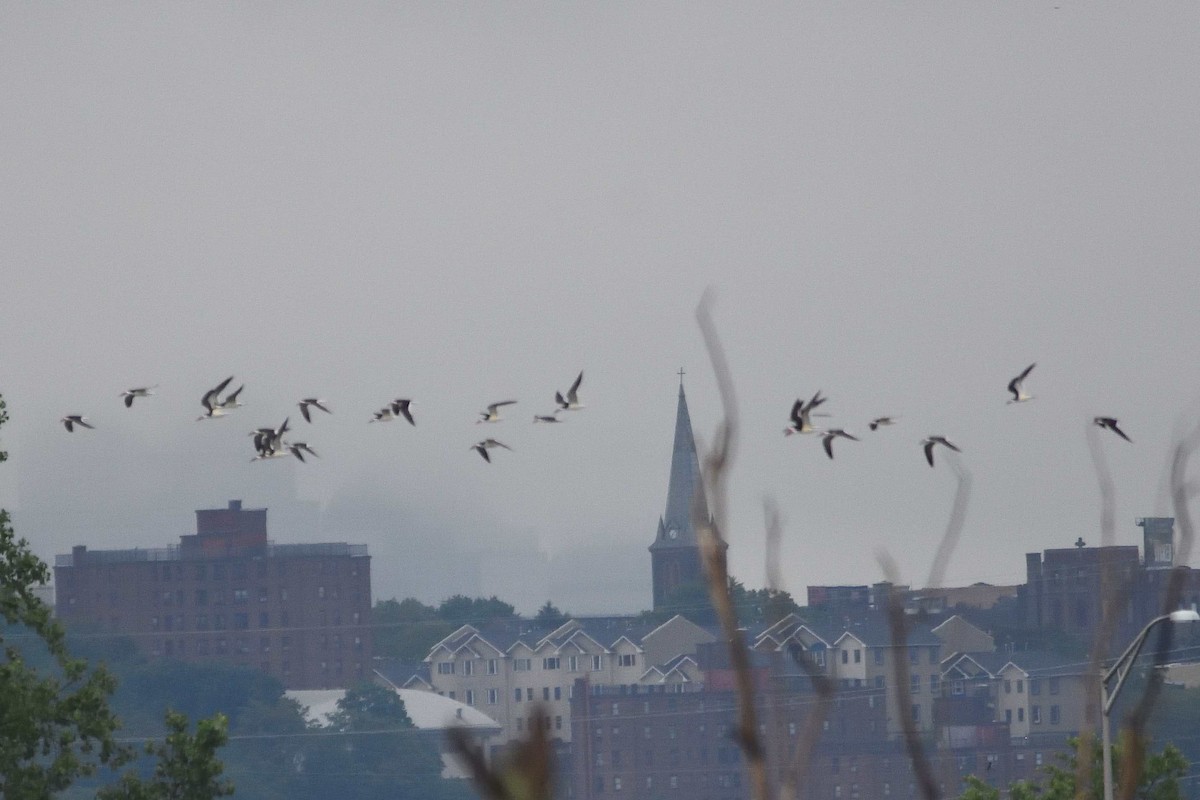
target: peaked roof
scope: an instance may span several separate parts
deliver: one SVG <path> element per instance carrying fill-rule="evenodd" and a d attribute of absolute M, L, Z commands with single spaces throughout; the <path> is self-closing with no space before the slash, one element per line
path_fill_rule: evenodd
<path fill-rule="evenodd" d="M 704 519 L 709 517 L 697 452 L 685 394 L 681 381 L 679 390 L 676 423 L 666 511 L 660 522 L 658 534 L 650 549 L 685 547 L 693 548 L 698 546 L 698 540 L 693 522 L 694 511 Z M 671 530 L 678 531 L 675 537 L 668 536 Z"/>

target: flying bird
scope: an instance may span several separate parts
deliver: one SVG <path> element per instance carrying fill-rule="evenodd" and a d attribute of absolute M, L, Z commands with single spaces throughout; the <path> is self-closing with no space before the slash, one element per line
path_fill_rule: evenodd
<path fill-rule="evenodd" d="M 135 398 L 142 397 L 148 397 L 154 395 L 153 390 L 154 386 L 148 387 L 130 388 L 119 395 L 124 398 L 124 403 L 127 408 L 132 407 Z"/>
<path fill-rule="evenodd" d="M 1013 394 L 1013 400 L 1006 401 L 1010 404 L 1024 402 L 1035 398 L 1023 391 L 1023 382 L 1036 365 L 1036 362 L 1027 367 L 1017 376 L 1008 383 L 1008 391 Z"/>
<path fill-rule="evenodd" d="M 390 408 L 394 416 L 399 415 L 403 416 L 411 425 L 415 426 L 415 421 L 411 412 L 411 407 L 414 403 L 412 399 L 398 398 L 390 403 Z"/>
<path fill-rule="evenodd" d="M 373 418 L 368 422 L 388 422 L 395 419 L 395 415 L 390 405 L 384 407 L 378 411 L 373 412 Z"/>
<path fill-rule="evenodd" d="M 479 412 L 481 417 L 476 423 L 493 422 L 501 421 L 501 417 L 499 413 L 500 408 L 507 405 L 515 404 L 518 401 L 512 400 L 489 404 L 486 411 Z"/>
<path fill-rule="evenodd" d="M 807 403 L 802 399 L 797 399 L 793 405 L 791 413 L 791 424 L 785 430 L 785 435 L 813 433 L 819 431 L 811 423 L 810 416 L 812 411 L 828 399 L 821 397 L 820 389 Z"/>
<path fill-rule="evenodd" d="M 831 429 L 822 434 L 822 441 L 825 451 L 830 459 L 834 459 L 832 445 L 834 439 L 839 437 L 849 439 L 853 441 L 860 441 L 858 438 L 848 433 L 842 429 Z"/>
<path fill-rule="evenodd" d="M 875 431 L 882 426 L 889 426 L 895 424 L 897 417 L 889 417 L 885 416 L 883 417 L 878 417 L 869 422 L 868 426 L 871 431 Z"/>
<path fill-rule="evenodd" d="M 235 409 L 244 406 L 238 399 L 238 396 L 244 388 L 244 384 L 228 395 L 225 399 L 220 402 L 220 407 L 226 411 Z"/>
<path fill-rule="evenodd" d="M 232 380 L 234 376 L 230 376 L 221 382 L 215 387 L 207 391 L 202 397 L 201 402 L 205 410 L 205 414 L 198 418 L 197 421 L 223 416 L 225 412 L 224 407 L 219 398 L 220 393 L 225 389 Z"/>
<path fill-rule="evenodd" d="M 319 457 L 315 451 L 304 442 L 296 442 L 287 444 L 289 452 L 304 464 L 305 461 L 303 453 L 307 453 L 315 457 Z"/>
<path fill-rule="evenodd" d="M 506 449 L 512 450 L 512 448 L 494 439 L 490 438 L 482 441 L 470 447 L 481 455 L 485 461 L 490 462 L 490 457 L 488 450 L 493 448 L 500 447 Z"/>
<path fill-rule="evenodd" d="M 565 400 L 562 392 L 556 392 L 555 397 L 557 404 L 561 410 L 578 410 L 586 407 L 578 402 L 578 390 L 583 377 L 583 371 L 581 371 L 571 386 L 566 395 Z"/>
<path fill-rule="evenodd" d="M 1110 430 L 1128 442 L 1132 443 L 1132 440 L 1119 428 L 1117 419 L 1110 417 L 1094 417 L 1093 424 Z"/>
<path fill-rule="evenodd" d="M 546 423 L 559 423 L 564 421 L 558 417 L 558 415 L 562 409 L 557 409 L 550 415 L 535 415 L 533 421 L 535 423 L 541 422 Z"/>
<path fill-rule="evenodd" d="M 85 428 L 94 429 L 94 426 L 88 423 L 86 417 L 79 415 L 70 415 L 62 417 L 61 421 L 68 432 L 74 432 L 74 426 L 78 425 Z"/>
<path fill-rule="evenodd" d="M 326 413 L 332 413 L 328 407 L 324 404 L 326 401 L 315 398 L 305 398 L 298 403 L 302 415 L 306 422 L 311 423 L 310 407 L 314 407 Z"/>
<path fill-rule="evenodd" d="M 931 467 L 934 467 L 933 450 L 934 446 L 940 444 L 956 452 L 962 452 L 959 448 L 942 436 L 930 436 L 920 442 L 924 448 L 926 459 Z"/>

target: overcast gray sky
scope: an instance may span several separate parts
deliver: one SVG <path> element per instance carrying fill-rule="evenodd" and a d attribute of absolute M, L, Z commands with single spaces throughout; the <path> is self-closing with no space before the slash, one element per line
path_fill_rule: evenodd
<path fill-rule="evenodd" d="M 548 598 L 569 612 L 628 611 L 650 606 L 648 547 L 664 507 L 680 366 L 698 435 L 710 439 L 720 407 L 693 312 L 707 286 L 738 389 L 743 433 L 731 479 L 731 569 L 750 586 L 764 585 L 762 497 L 775 496 L 785 516 L 784 588 L 880 580 L 877 552 L 890 551 L 907 581 L 922 585 L 955 491 L 952 471 L 925 465 L 917 440 L 937 432 L 958 443 L 975 482 L 966 524 L 947 582 L 1021 583 L 1025 552 L 1098 540 L 1099 499 L 1084 432 L 1092 415 L 1116 415 L 1136 444 L 1102 438 L 1118 487 L 1118 541 L 1141 543 L 1133 517 L 1168 513 L 1162 477 L 1178 425 L 1197 416 L 1200 276 L 1200 5 L 1059 3 L 786 3 L 6 4 L 0 7 L 0 385 L 13 419 L 0 437 L 13 458 L 0 471 L 0 497 L 43 558 L 84 542 L 95 548 L 164 546 L 193 529 L 193 511 L 236 499 L 271 508 L 270 535 L 278 541 L 343 540 L 371 545 L 375 594 L 437 601 L 457 591 L 497 593 L 528 612 Z M 278 422 L 309 395 L 327 398 L 335 412 L 301 431 L 321 459 L 250 464 L 249 429 Z M 791 402 L 822 389 L 835 423 L 862 435 L 827 460 L 816 437 L 783 437 Z M 203 391 L 233 373 L 247 405 L 227 420 L 194 422 Z M 530 424 L 582 368 L 584 410 L 557 427 Z M 418 426 L 366 424 L 372 411 L 394 396 L 417 397 Z M 1005 383 L 1031 361 L 1033 403 L 1006 406 Z M 486 433 L 512 445 L 488 466 L 468 448 Z M 486 403 L 519 399 L 497 426 L 472 424 Z M 156 383 L 159 395 L 125 410 L 118 393 Z M 98 429 L 68 436 L 57 420 L 85 413 Z M 870 434 L 865 422 L 879 414 L 901 415 L 899 425 Z"/>

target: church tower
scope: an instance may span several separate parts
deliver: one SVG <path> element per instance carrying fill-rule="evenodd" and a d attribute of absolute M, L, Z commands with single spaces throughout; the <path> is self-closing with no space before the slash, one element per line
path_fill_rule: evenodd
<path fill-rule="evenodd" d="M 691 584 L 703 584 L 704 578 L 699 540 L 693 518 L 708 519 L 709 515 L 687 403 L 681 379 L 680 383 L 671 467 L 665 515 L 661 517 L 653 544 L 649 547 L 652 563 L 653 609 L 658 610 L 677 588 Z"/>

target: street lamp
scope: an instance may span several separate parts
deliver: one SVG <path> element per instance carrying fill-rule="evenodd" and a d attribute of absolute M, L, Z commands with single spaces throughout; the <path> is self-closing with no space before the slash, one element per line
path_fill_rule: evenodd
<path fill-rule="evenodd" d="M 1200 614 L 1194 608 L 1177 610 L 1151 620 L 1134 639 L 1108 671 L 1103 675 L 1100 688 L 1101 698 L 1102 753 L 1104 800 L 1113 800 L 1113 785 L 1109 715 L 1133 664 L 1153 627 L 1162 622 L 1182 623 L 1200 621 Z M 1110 694 L 1108 684 L 1115 677 L 1117 681 Z"/>

